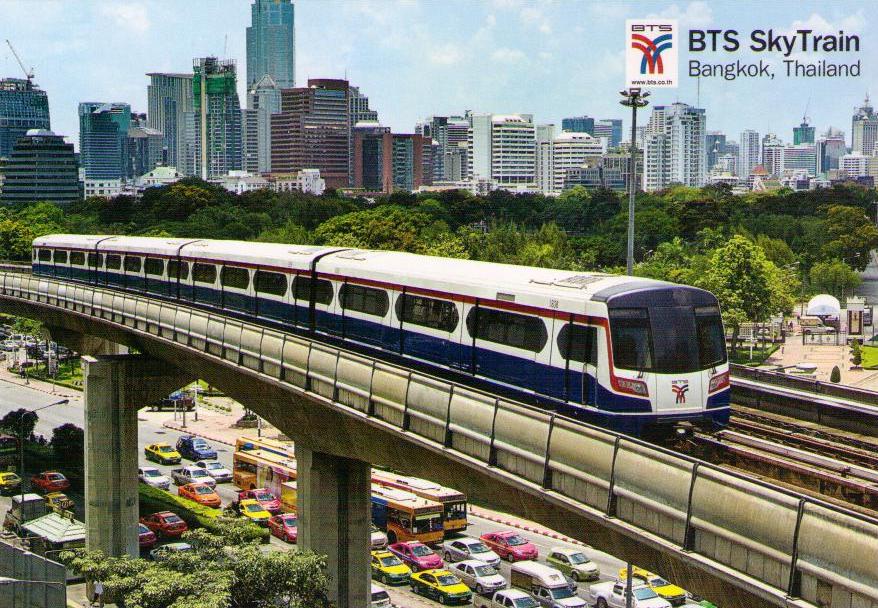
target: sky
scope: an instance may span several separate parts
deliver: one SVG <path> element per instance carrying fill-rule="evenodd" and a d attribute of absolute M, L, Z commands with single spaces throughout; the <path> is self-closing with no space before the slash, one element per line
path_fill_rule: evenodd
<path fill-rule="evenodd" d="M 724 131 L 735 141 L 743 128 L 776 133 L 787 142 L 806 111 L 819 134 L 830 125 L 844 130 L 850 143 L 851 114 L 870 89 L 878 95 L 876 15 L 861 1 L 757 0 L 686 1 L 560 0 L 296 0 L 296 84 L 305 85 L 307 78 L 347 77 L 368 96 L 382 123 L 399 132 L 412 132 L 416 122 L 430 115 L 461 114 L 465 111 L 533 114 L 536 122 L 560 124 L 562 117 L 585 114 L 600 118 L 623 118 L 628 129 L 628 112 L 617 103 L 624 83 L 625 18 L 668 17 L 679 19 L 680 29 L 735 29 L 746 43 L 753 28 L 785 33 L 805 26 L 818 32 L 843 31 L 860 35 L 860 53 L 795 56 L 806 60 L 861 61 L 860 78 L 787 78 L 779 73 L 774 80 L 700 78 L 700 96 L 694 79 L 686 74 L 687 61 L 693 57 L 714 63 L 736 60 L 753 61 L 768 55 L 747 52 L 690 54 L 684 44 L 680 51 L 681 85 L 676 89 L 653 89 L 653 105 L 680 101 L 706 108 L 708 129 Z M 78 144 L 78 103 L 82 101 L 128 102 L 135 111 L 146 112 L 147 71 L 191 71 L 192 58 L 215 54 L 237 60 L 241 100 L 246 70 L 245 29 L 250 23 L 250 0 L 0 0 L 0 38 L 12 40 L 27 68 L 34 67 L 36 83 L 49 93 L 52 129 Z M 0 76 L 21 77 L 20 68 L 5 43 L 0 50 Z"/>

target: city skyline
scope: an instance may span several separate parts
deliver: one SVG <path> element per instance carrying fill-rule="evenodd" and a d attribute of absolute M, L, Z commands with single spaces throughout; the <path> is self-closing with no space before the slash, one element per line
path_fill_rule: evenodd
<path fill-rule="evenodd" d="M 585 115 L 601 118 L 628 118 L 617 102 L 618 90 L 624 83 L 623 36 L 625 18 L 653 15 L 679 18 L 681 29 L 774 27 L 784 31 L 805 25 L 819 31 L 843 30 L 861 35 L 862 78 L 747 80 L 733 81 L 701 78 L 700 97 L 694 80 L 684 75 L 688 53 L 681 52 L 681 87 L 653 91 L 653 104 L 670 104 L 678 100 L 707 110 L 707 129 L 723 131 L 733 141 L 744 128 L 776 133 L 787 142 L 806 111 L 819 134 L 831 126 L 843 130 L 850 142 L 850 117 L 876 78 L 870 60 L 876 45 L 868 36 L 869 16 L 853 2 L 831 4 L 796 3 L 796 19 L 791 18 L 788 3 L 771 3 L 754 15 L 740 15 L 731 4 L 716 5 L 698 1 L 669 5 L 657 3 L 605 3 L 496 0 L 435 4 L 418 0 L 397 0 L 390 2 L 296 0 L 296 79 L 346 77 L 370 97 L 382 123 L 398 132 L 413 132 L 415 124 L 430 114 L 451 115 L 465 112 L 531 113 L 535 122 L 560 124 L 562 117 Z M 77 103 L 94 99 L 131 104 L 133 111 L 146 111 L 147 72 L 190 72 L 193 58 L 211 55 L 235 59 L 241 72 L 246 64 L 246 28 L 250 23 L 251 1 L 194 1 L 177 5 L 148 0 L 102 4 L 45 0 L 39 23 L 31 19 L 34 2 L 0 0 L 0 7 L 15 26 L 10 34 L 28 69 L 34 65 L 37 84 L 49 93 L 53 129 L 78 144 Z M 0 76 L 20 77 L 22 72 L 7 48 L 0 57 Z M 238 78 L 239 98 L 246 99 L 245 78 Z M 730 60 L 728 54 L 716 53 L 716 61 Z M 742 52 L 741 60 L 754 57 Z"/>

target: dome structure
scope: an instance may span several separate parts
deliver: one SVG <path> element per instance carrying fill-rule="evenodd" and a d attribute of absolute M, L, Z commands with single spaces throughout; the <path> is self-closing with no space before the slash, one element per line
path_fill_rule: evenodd
<path fill-rule="evenodd" d="M 833 316 L 838 317 L 840 314 L 840 303 L 836 298 L 828 294 L 821 294 L 814 297 L 807 303 L 806 314 L 810 316 Z"/>

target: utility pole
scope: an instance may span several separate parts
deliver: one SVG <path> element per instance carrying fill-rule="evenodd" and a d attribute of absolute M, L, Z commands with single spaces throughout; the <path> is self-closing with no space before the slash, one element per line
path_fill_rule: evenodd
<path fill-rule="evenodd" d="M 626 90 L 619 91 L 623 98 L 619 103 L 632 109 L 632 121 L 630 147 L 629 194 L 628 215 L 627 256 L 626 262 L 627 275 L 633 275 L 634 255 L 634 221 L 636 185 L 636 165 L 637 147 L 636 140 L 637 108 L 646 106 L 649 102 L 645 98 L 649 96 L 650 92 L 633 87 Z"/>
<path fill-rule="evenodd" d="M 632 594 L 633 588 L 633 570 L 632 563 L 628 561 L 627 565 L 626 576 L 626 608 L 632 608 L 633 602 Z"/>

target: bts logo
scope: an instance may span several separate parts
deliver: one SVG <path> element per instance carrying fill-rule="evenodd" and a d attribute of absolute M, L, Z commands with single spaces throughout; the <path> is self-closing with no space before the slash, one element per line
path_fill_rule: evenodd
<path fill-rule="evenodd" d="M 647 20 L 626 20 L 626 71 L 628 87 L 676 87 L 678 75 L 678 49 L 674 39 L 677 31 L 677 24 L 675 20 L 661 19 L 651 19 Z"/>
<path fill-rule="evenodd" d="M 675 396 L 675 404 L 686 404 L 686 394 L 689 388 L 689 384 L 687 380 L 676 380 L 672 382 L 671 390 Z"/>

